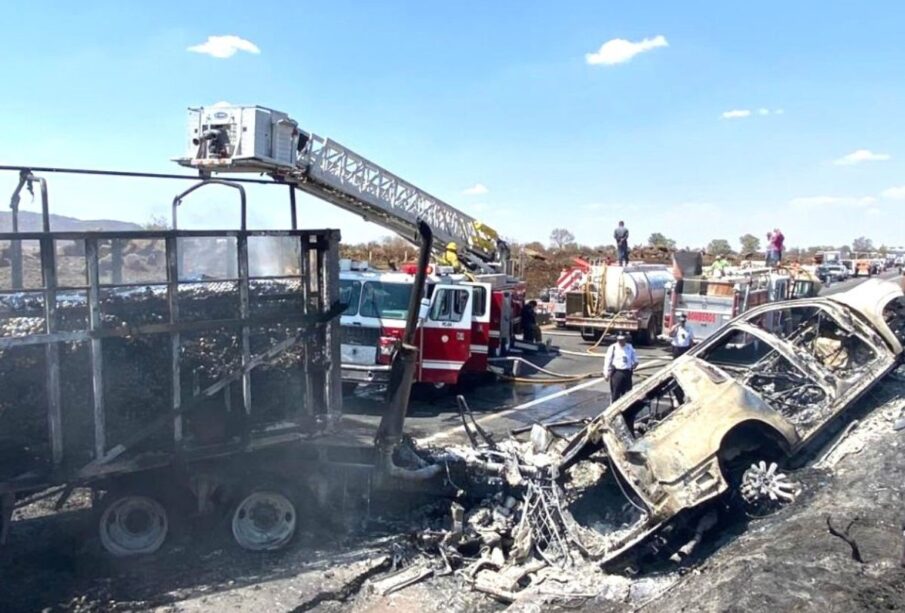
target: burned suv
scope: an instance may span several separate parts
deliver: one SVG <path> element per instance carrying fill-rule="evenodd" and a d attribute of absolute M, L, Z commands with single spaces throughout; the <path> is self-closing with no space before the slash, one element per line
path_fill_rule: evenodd
<path fill-rule="evenodd" d="M 559 456 L 558 466 L 568 506 L 562 515 L 579 548 L 590 558 L 609 561 L 649 535 L 680 512 L 714 498 L 733 487 L 753 487 L 742 483 L 745 476 L 772 498 L 790 496 L 791 490 L 770 460 L 794 456 L 816 439 L 832 420 L 847 409 L 901 361 L 905 339 L 905 298 L 901 289 L 892 282 L 870 280 L 852 290 L 832 296 L 767 304 L 749 311 L 618 400 L 573 437 Z"/>

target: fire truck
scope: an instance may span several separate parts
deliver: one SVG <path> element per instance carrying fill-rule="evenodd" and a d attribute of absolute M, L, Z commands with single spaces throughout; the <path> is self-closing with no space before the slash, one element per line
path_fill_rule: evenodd
<path fill-rule="evenodd" d="M 524 283 L 514 283 L 504 275 L 479 275 L 473 279 L 440 266 L 430 266 L 415 339 L 419 357 L 415 373 L 415 382 L 439 385 L 458 383 L 461 375 L 468 373 L 480 374 L 487 371 L 488 357 L 505 354 L 513 342 L 525 293 Z M 384 384 L 388 382 L 397 345 L 402 337 L 417 266 L 413 264 L 404 265 L 399 272 L 370 270 L 367 264 L 341 261 L 340 284 L 341 302 L 346 306 L 341 319 L 342 359 L 342 377 L 346 390 L 357 384 Z"/>
<path fill-rule="evenodd" d="M 819 279 L 799 268 L 777 269 L 769 267 L 727 268 L 721 277 L 709 277 L 702 274 L 699 253 L 697 263 L 689 266 L 679 266 L 684 254 L 676 253 L 674 263 L 676 267 L 685 268 L 680 278 L 667 284 L 664 302 L 662 331 L 667 331 L 674 324 L 679 313 L 686 315 L 686 325 L 693 331 L 695 342 L 703 341 L 736 316 L 752 308 L 769 302 L 817 296 L 821 287 Z"/>
<path fill-rule="evenodd" d="M 488 356 L 506 353 L 520 330 L 520 317 L 526 285 L 518 276 L 518 262 L 509 258 L 509 249 L 493 229 L 331 139 L 307 132 L 285 113 L 257 106 L 216 105 L 189 110 L 189 129 L 192 135 L 189 151 L 176 162 L 204 173 L 263 173 L 289 186 L 294 220 L 296 188 L 389 229 L 415 245 L 419 242 L 418 223 L 423 220 L 432 229 L 434 257 L 441 259 L 451 243 L 455 244 L 461 270 L 434 265 L 426 283 L 416 340 L 419 350 L 415 382 L 455 384 L 464 372 L 486 372 Z M 347 264 L 340 277 L 341 302 L 347 306 L 341 320 L 342 354 L 342 379 L 346 390 L 360 383 L 386 383 L 394 354 L 399 348 L 416 269 L 409 266 L 397 272 L 378 272 Z"/>
<path fill-rule="evenodd" d="M 566 294 L 580 287 L 584 281 L 591 268 L 591 264 L 582 258 L 576 257 L 572 259 L 575 265 L 564 267 L 556 281 L 556 286 L 550 289 L 550 293 L 552 305 L 552 317 L 557 327 L 566 327 Z"/>

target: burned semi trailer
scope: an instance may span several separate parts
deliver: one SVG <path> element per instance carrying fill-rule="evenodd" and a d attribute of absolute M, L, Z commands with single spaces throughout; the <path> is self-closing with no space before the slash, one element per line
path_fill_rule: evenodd
<path fill-rule="evenodd" d="M 328 498 L 332 473 L 359 470 L 368 480 L 378 463 L 394 475 L 402 470 L 393 463 L 392 451 L 400 439 L 404 409 L 385 413 L 393 423 L 382 424 L 380 445 L 375 445 L 378 422 L 348 422 L 343 414 L 339 373 L 339 230 L 247 230 L 245 192 L 238 183 L 226 183 L 240 194 L 241 216 L 238 230 L 204 231 L 176 229 L 176 212 L 185 195 L 205 184 L 226 182 L 203 180 L 173 201 L 173 229 L 113 232 L 52 232 L 44 189 L 44 232 L 0 233 L 0 248 L 16 255 L 0 264 L 0 537 L 5 537 L 14 508 L 42 497 L 56 496 L 58 509 L 77 487 L 92 488 L 101 544 L 115 556 L 154 552 L 165 541 L 174 513 L 202 514 L 227 507 L 233 536 L 240 546 L 253 550 L 277 549 L 292 539 L 303 506 Z M 20 187 L 38 179 L 25 170 Z"/>

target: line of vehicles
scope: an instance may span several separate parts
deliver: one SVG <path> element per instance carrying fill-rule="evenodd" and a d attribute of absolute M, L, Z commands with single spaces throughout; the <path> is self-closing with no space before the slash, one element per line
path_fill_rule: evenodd
<path fill-rule="evenodd" d="M 830 283 L 844 281 L 850 278 L 859 277 L 871 277 L 895 267 L 902 268 L 905 263 L 905 254 L 894 251 L 884 255 L 878 252 L 868 253 L 846 253 L 836 250 L 819 252 L 815 255 L 816 265 L 816 274 L 823 283 Z"/>

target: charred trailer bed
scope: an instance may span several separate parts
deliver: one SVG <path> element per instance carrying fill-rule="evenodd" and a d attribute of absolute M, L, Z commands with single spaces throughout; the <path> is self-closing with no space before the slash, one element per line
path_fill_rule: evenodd
<path fill-rule="evenodd" d="M 232 525 L 238 543 L 250 549 L 275 548 L 294 532 L 295 508 L 287 504 L 305 490 L 306 473 L 330 455 L 325 448 L 344 440 L 339 427 L 342 415 L 338 346 L 338 230 L 232 231 L 49 232 L 0 233 L 0 247 L 15 255 L 18 268 L 0 259 L 0 494 L 6 526 L 14 501 L 58 485 L 65 496 L 73 487 L 86 486 L 107 492 L 102 500 L 101 541 L 114 554 L 146 553 L 159 547 L 166 535 L 166 509 L 180 491 L 201 511 L 216 497 L 230 495 L 241 501 Z"/>

